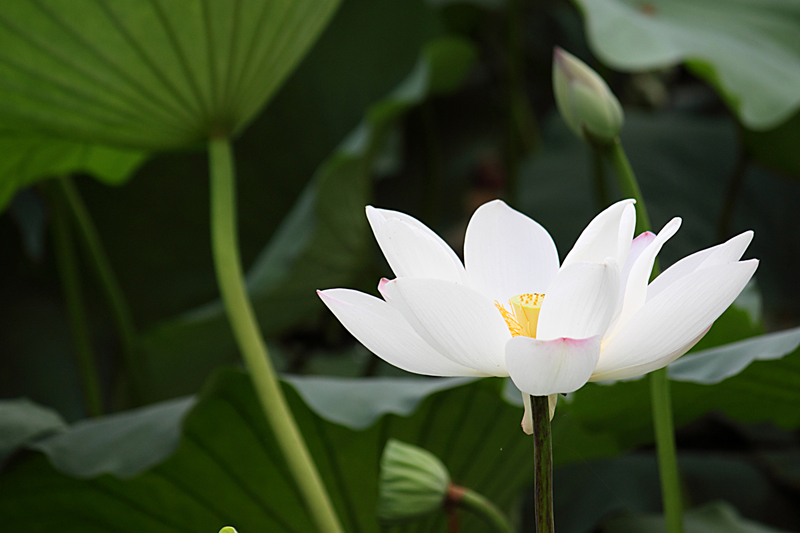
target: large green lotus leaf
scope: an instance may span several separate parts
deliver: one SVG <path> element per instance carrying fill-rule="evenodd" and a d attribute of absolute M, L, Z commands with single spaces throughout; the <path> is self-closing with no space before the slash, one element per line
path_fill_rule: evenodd
<path fill-rule="evenodd" d="M 40 132 L 80 141 L 161 150 L 192 145 L 214 135 L 235 133 L 249 122 L 291 72 L 321 32 L 338 5 L 338 0 L 146 0 L 22 0 L 1 3 L 0 17 L 0 130 Z"/>
<path fill-rule="evenodd" d="M 43 454 L 18 458 L 2 475 L 0 486 L 0 514 L 7 530 L 23 533 L 58 531 L 170 532 L 181 531 L 216 531 L 229 524 L 242 533 L 265 531 L 308 532 L 314 529 L 263 417 L 247 376 L 241 372 L 225 370 L 218 373 L 185 416 L 188 399 L 84 423 L 35 445 Z M 441 458 L 457 482 L 475 489 L 504 509 L 509 508 L 531 476 L 530 441 L 519 429 L 521 410 L 503 401 L 500 380 L 428 379 L 385 379 L 375 382 L 295 379 L 283 389 L 330 493 L 346 531 L 380 532 L 375 516 L 379 459 L 386 441 L 392 437 L 423 447 Z M 422 522 L 396 528 L 391 531 L 443 530 L 445 521 L 436 515 Z M 364 404 L 362 387 L 380 388 L 382 402 Z M 461 531 L 481 531 L 482 523 L 464 514 Z M 325 410 L 318 413 L 302 399 L 324 403 Z M 333 394 L 342 402 L 324 401 Z M 146 454 L 136 449 L 148 447 Z"/>
<path fill-rule="evenodd" d="M 466 41 L 454 38 L 443 38 L 427 44 L 416 68 L 392 94 L 370 108 L 364 121 L 320 168 L 277 231 L 248 272 L 247 284 L 263 334 L 271 336 L 291 325 L 307 323 L 315 319 L 322 308 L 315 289 L 351 285 L 369 262 L 373 243 L 364 212 L 371 194 L 371 180 L 376 159 L 396 121 L 430 94 L 451 90 L 459 84 L 471 66 L 475 56 L 475 49 Z M 152 393 L 156 398 L 175 393 L 177 381 L 185 383 L 182 393 L 193 391 L 213 367 L 235 357 L 236 349 L 222 305 L 217 300 L 157 326 L 144 335 L 141 344 L 148 360 L 153 380 Z M 193 368 L 188 376 L 186 368 Z"/>
<path fill-rule="evenodd" d="M 315 172 L 360 121 L 369 105 L 385 97 L 415 67 L 421 47 L 441 32 L 435 12 L 421 0 L 345 0 L 313 48 L 267 106 L 235 141 L 240 239 L 244 265 L 252 265 Z M 108 187 L 91 179 L 75 179 L 130 303 L 137 326 L 144 331 L 163 321 L 218 297 L 210 251 L 206 153 L 183 152 L 154 155 L 122 187 Z M 0 396 L 11 397 L 27 394 L 40 403 L 55 406 L 70 421 L 84 416 L 69 338 L 69 328 L 61 309 L 61 293 L 31 288 L 29 272 L 16 267 L 18 261 L 0 262 L 0 291 L 6 300 L 0 315 Z M 167 397 L 197 392 L 219 358 L 207 363 L 198 359 L 173 374 L 174 382 L 164 381 Z M 113 355 L 115 342 L 104 299 L 89 299 L 98 351 Z M 224 355 L 230 361 L 239 360 L 233 349 Z M 14 240 L 3 249 L 8 252 L 17 246 Z"/>
<path fill-rule="evenodd" d="M 668 366 L 669 375 L 672 380 L 702 384 L 713 385 L 738 374 L 754 361 L 766 361 L 779 359 L 786 355 L 795 351 L 800 345 L 800 327 L 750 338 L 733 343 L 697 352 L 679 359 Z"/>
<path fill-rule="evenodd" d="M 345 0 L 315 45 L 262 112 L 235 141 L 240 242 L 244 267 L 250 267 L 316 172 L 364 117 L 365 110 L 391 92 L 414 68 L 422 46 L 441 33 L 435 12 L 420 0 L 389 0 L 379 3 L 368 0 Z M 77 181 L 128 299 L 137 323 L 143 330 L 218 297 L 210 253 L 208 195 L 208 161 L 205 152 L 184 152 L 155 155 L 123 188 L 107 188 L 87 179 Z"/>
<path fill-rule="evenodd" d="M 746 126 L 759 130 L 772 128 L 788 119 L 800 106 L 800 32 L 796 31 L 800 23 L 800 4 L 789 0 L 741 0 L 734 2 L 720 2 L 715 0 L 577 0 L 585 15 L 588 39 L 601 61 L 617 69 L 636 71 L 657 69 L 685 62 L 697 73 L 718 88 Z"/>
<path fill-rule="evenodd" d="M 0 213 L 4 210 L 17 191 L 38 181 L 56 176 L 77 173 L 87 173 L 108 184 L 119 184 L 129 177 L 147 156 L 143 151 L 119 149 L 55 138 L 50 138 L 34 135 L 23 135 L 7 134 L 0 137 Z"/>
<path fill-rule="evenodd" d="M 0 424 L 2 428 L 0 435 L 0 461 L 4 458 L 7 454 L 29 441 L 37 439 L 49 434 L 62 431 L 67 427 L 66 422 L 56 411 L 39 405 L 25 398 L 9 400 L 0 400 Z"/>

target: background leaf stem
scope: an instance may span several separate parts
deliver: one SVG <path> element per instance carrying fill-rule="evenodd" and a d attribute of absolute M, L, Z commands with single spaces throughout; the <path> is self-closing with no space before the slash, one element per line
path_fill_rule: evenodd
<path fill-rule="evenodd" d="M 138 405 L 143 402 L 143 388 L 146 378 L 146 374 L 141 358 L 137 356 L 136 332 L 129 306 L 103 246 L 94 223 L 71 177 L 65 176 L 58 178 L 59 186 L 74 219 L 80 236 L 108 301 L 115 326 L 119 337 L 128 383 L 129 395 L 133 404 Z"/>
<path fill-rule="evenodd" d="M 211 223 L 213 255 L 220 292 L 235 336 L 264 413 L 274 433 L 292 475 L 318 530 L 324 533 L 338 533 L 343 531 L 316 467 L 278 384 L 265 343 L 260 333 L 253 310 L 245 290 L 244 279 L 238 247 L 235 190 L 235 173 L 231 146 L 228 138 L 214 138 L 209 141 L 209 163 L 211 182 Z"/>
<path fill-rule="evenodd" d="M 662 492 L 662 498 L 667 529 L 668 533 L 683 533 L 683 527 L 681 494 L 675 440 L 669 381 L 666 367 L 650 373 L 650 383 L 651 401 Z M 651 231 L 651 224 L 644 200 L 635 175 L 619 139 L 617 139 L 605 148 L 606 154 L 617 176 L 620 187 L 624 196 L 635 199 L 637 203 L 636 215 L 637 219 L 636 232 Z M 657 276 L 660 269 L 657 262 L 653 270 L 652 277 Z"/>

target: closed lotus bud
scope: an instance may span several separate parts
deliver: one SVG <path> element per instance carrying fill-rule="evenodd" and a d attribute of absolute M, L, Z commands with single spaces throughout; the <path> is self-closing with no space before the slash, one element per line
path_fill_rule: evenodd
<path fill-rule="evenodd" d="M 421 448 L 392 439 L 387 443 L 381 460 L 381 464 L 377 512 L 378 518 L 384 521 L 399 521 L 416 518 L 436 510 L 443 505 L 450 483 L 450 476 L 444 464 L 431 453 Z"/>
<path fill-rule="evenodd" d="M 556 103 L 562 117 L 569 127 L 582 139 L 603 142 L 611 142 L 617 137 L 621 129 L 624 117 L 622 107 L 604 80 L 593 70 L 578 58 L 557 47 L 554 51 L 553 72 L 553 84 Z"/>

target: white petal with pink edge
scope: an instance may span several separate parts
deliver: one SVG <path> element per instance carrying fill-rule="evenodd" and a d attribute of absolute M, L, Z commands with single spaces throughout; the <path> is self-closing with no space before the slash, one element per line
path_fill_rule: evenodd
<path fill-rule="evenodd" d="M 465 264 L 470 286 L 492 299 L 504 302 L 516 295 L 526 293 L 543 293 L 559 269 L 559 260 L 556 247 L 550 235 L 542 226 L 523 214 L 511 208 L 500 200 L 494 200 L 479 207 L 472 216 L 466 231 L 464 248 Z"/>
<path fill-rule="evenodd" d="M 347 289 L 330 289 L 317 292 L 324 303 L 351 334 L 369 350 L 392 365 L 412 373 L 434 376 L 483 376 L 484 374 L 453 362 L 440 354 L 422 339 L 407 322 L 399 312 L 382 300 L 358 291 Z"/>
<path fill-rule="evenodd" d="M 579 339 L 605 333 L 615 311 L 620 291 L 619 286 L 619 269 L 612 257 L 605 263 L 575 263 L 561 269 L 545 294 L 538 320 L 536 338 L 548 340 L 564 337 Z"/>
<path fill-rule="evenodd" d="M 614 337 L 603 343 L 603 349 L 595 373 L 595 379 L 602 380 L 613 371 L 636 366 L 649 365 L 681 350 L 705 331 L 735 299 L 755 272 L 758 264 L 757 259 L 725 264 L 697 270 L 677 280 L 657 296 L 647 302 L 618 332 Z"/>
<path fill-rule="evenodd" d="M 666 224 L 647 247 L 639 256 L 632 266 L 626 282 L 621 311 L 612 331 L 605 339 L 607 341 L 623 328 L 628 321 L 644 304 L 646 300 L 648 283 L 652 272 L 656 257 L 664 244 L 668 240 L 677 232 L 681 224 L 681 219 L 676 217 Z"/>
<path fill-rule="evenodd" d="M 429 278 L 446 280 L 457 283 L 465 283 L 466 273 L 460 260 L 448 244 L 426 226 L 414 218 L 402 213 L 367 206 L 366 210 L 368 219 L 376 239 L 388 263 L 397 277 Z"/>
<path fill-rule="evenodd" d="M 622 306 L 624 301 L 624 293 L 631 270 L 636 261 L 643 251 L 652 243 L 656 236 L 655 234 L 649 231 L 645 231 L 639 235 L 632 241 L 629 253 L 624 266 L 620 269 L 620 292 L 614 317 L 611 322 L 612 327 L 616 323 L 622 310 Z"/>
<path fill-rule="evenodd" d="M 506 364 L 512 380 L 519 390 L 530 395 L 539 396 L 572 392 L 584 385 L 591 376 L 599 357 L 601 340 L 599 335 L 585 339 L 577 339 L 561 338 L 547 341 L 521 336 L 510 339 L 506 345 Z"/>
<path fill-rule="evenodd" d="M 442 280 L 399 278 L 381 285 L 381 293 L 389 303 L 402 314 L 417 334 L 440 353 L 454 362 L 490 375 L 507 376 L 504 353 L 505 342 L 510 338 L 510 333 L 502 317 L 490 299 L 471 288 Z"/>
<path fill-rule="evenodd" d="M 608 257 L 613 257 L 619 265 L 624 265 L 631 245 L 635 227 L 635 199 L 626 199 L 614 204 L 596 216 L 584 230 L 563 262 L 562 267 L 577 262 L 602 262 Z"/>

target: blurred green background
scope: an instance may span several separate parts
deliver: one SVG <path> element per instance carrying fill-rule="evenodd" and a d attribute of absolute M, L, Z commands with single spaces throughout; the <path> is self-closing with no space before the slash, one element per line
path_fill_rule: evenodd
<path fill-rule="evenodd" d="M 289 382 L 286 391 L 349 531 L 374 531 L 376 461 L 387 437 L 404 437 L 440 454 L 455 476 L 496 500 L 530 530 L 528 443 L 517 427 L 521 411 L 500 380 L 408 386 L 402 372 L 384 363 L 355 342 L 319 301 L 313 290 L 348 286 L 376 294 L 377 280 L 391 274 L 371 236 L 363 209 L 366 203 L 413 214 L 441 235 L 460 253 L 467 219 L 479 204 L 499 196 L 549 229 L 563 258 L 588 220 L 620 195 L 610 169 L 597 169 L 588 146 L 572 136 L 555 111 L 551 85 L 551 51 L 557 45 L 577 55 L 603 75 L 626 109 L 622 137 L 656 228 L 678 215 L 685 223 L 661 254 L 661 266 L 750 228 L 756 233 L 747 255 L 761 260 L 754 282 L 694 351 L 800 326 L 800 3 L 772 1 L 480 0 L 343 0 L 329 20 L 320 19 L 307 48 L 272 81 L 269 68 L 257 84 L 273 86 L 238 124 L 234 144 L 238 174 L 241 251 L 251 295 L 277 369 L 288 374 L 368 379 L 350 388 L 335 380 Z M 170 128 L 143 123 L 148 142 L 86 126 L 33 117 L 39 88 L 25 95 L 19 73 L 69 88 L 56 63 L 80 70 L 81 61 L 111 62 L 102 50 L 75 57 L 49 50 L 54 65 L 36 62 L 33 52 L 61 42 L 47 33 L 54 24 L 77 42 L 103 43 L 107 34 L 77 35 L 69 9 L 52 2 L 26 2 L 0 8 L 0 118 L 0 398 L 26 397 L 40 406 L 5 401 L 0 411 L 0 454 L 5 455 L 0 512 L 13 531 L 210 531 L 229 524 L 246 531 L 308 531 L 310 527 L 276 454 L 261 421 L 246 379 L 233 369 L 240 360 L 217 293 L 210 250 L 207 158 L 200 135 L 162 142 Z M 793 345 L 775 361 L 757 361 L 720 383 L 674 382 L 673 396 L 687 508 L 727 501 L 689 514 L 693 524 L 710 523 L 720 531 L 762 531 L 740 517 L 782 531 L 800 531 L 800 354 Z M 590 384 L 561 402 L 554 422 L 556 522 L 561 532 L 658 531 L 644 514 L 661 512 L 646 380 L 608 385 Z M 146 373 L 143 397 L 134 402 L 126 385 L 121 343 L 105 295 L 79 237 L 73 240 L 106 414 L 168 401 L 99 426 L 66 426 L 88 417 L 53 243 L 59 200 L 54 178 L 74 179 L 126 298 L 136 330 L 136 353 Z M 403 530 L 444 531 L 444 519 L 436 517 Z M 109 0 L 101 2 L 124 30 L 127 11 Z M 241 454 L 217 474 L 209 458 Z M 746 362 L 765 357 L 766 345 L 755 344 Z M 108 453 L 105 459 L 85 453 L 86 445 Z M 357 406 L 382 400 L 364 415 Z M 84 95 L 89 109 L 103 98 Z M 99 73 L 92 90 L 104 91 Z M 198 403 L 175 399 L 199 394 Z M 481 530 L 468 520 L 464 530 Z M 68 435 L 56 442 L 41 437 Z"/>

